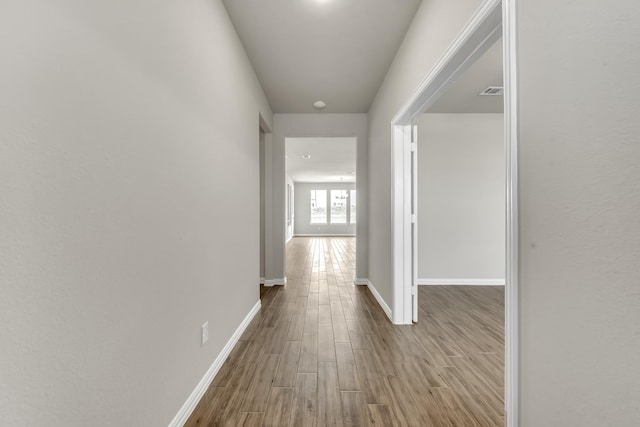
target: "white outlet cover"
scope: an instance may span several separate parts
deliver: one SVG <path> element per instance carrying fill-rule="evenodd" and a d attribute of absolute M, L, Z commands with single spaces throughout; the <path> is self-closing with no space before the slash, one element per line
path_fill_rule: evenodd
<path fill-rule="evenodd" d="M 208 340 L 209 337 L 208 332 L 208 321 L 202 325 L 201 336 L 202 345 L 206 344 Z"/>

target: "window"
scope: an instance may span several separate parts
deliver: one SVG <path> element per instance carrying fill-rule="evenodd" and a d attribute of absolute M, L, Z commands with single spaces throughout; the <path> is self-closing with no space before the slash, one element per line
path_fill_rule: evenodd
<path fill-rule="evenodd" d="M 331 218 L 330 222 L 333 224 L 347 224 L 347 212 L 348 194 L 347 190 L 331 190 Z"/>
<path fill-rule="evenodd" d="M 356 214 L 356 190 L 350 190 L 350 197 L 349 195 L 350 203 L 350 224 L 355 224 L 356 222 L 357 215 Z"/>
<path fill-rule="evenodd" d="M 311 224 L 327 224 L 327 190 L 311 190 L 310 204 L 311 210 Z"/>
<path fill-rule="evenodd" d="M 356 203 L 356 189 L 349 190 L 345 189 L 341 190 L 334 189 L 330 190 L 310 190 L 310 208 L 311 213 L 310 224 L 356 224 Z"/>

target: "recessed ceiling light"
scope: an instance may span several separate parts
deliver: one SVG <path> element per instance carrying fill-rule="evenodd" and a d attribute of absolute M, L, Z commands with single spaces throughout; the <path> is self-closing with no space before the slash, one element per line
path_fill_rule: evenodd
<path fill-rule="evenodd" d="M 317 109 L 322 109 L 326 108 L 327 104 L 323 101 L 321 100 L 319 100 L 313 103 L 313 107 Z"/>
<path fill-rule="evenodd" d="M 302 157 L 304 159 L 310 159 L 311 157 L 311 155 L 307 154 L 303 154 Z"/>

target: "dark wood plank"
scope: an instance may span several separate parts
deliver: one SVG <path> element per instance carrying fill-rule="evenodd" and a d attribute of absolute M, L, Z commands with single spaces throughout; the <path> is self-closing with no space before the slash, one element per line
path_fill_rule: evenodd
<path fill-rule="evenodd" d="M 317 374 L 313 373 L 302 373 L 297 375 L 296 384 L 291 421 L 291 427 L 306 426 L 315 426 L 317 414 Z"/>
<path fill-rule="evenodd" d="M 268 427 L 277 427 L 288 426 L 290 421 L 293 405 L 293 399 L 295 395 L 295 391 L 294 388 L 282 387 L 272 387 L 267 407 L 264 417 L 263 426 Z"/>
<path fill-rule="evenodd" d="M 343 426 L 341 400 L 338 382 L 338 375 L 336 362 L 318 362 L 318 426 Z"/>
<path fill-rule="evenodd" d="M 237 420 L 233 425 L 240 427 L 261 427 L 264 416 L 264 413 L 260 412 L 240 412 Z"/>
<path fill-rule="evenodd" d="M 274 379 L 280 358 L 279 354 L 264 354 L 261 360 L 257 367 L 256 374 L 253 378 L 247 390 L 246 396 L 241 408 L 241 412 L 264 412 L 266 409 L 268 396 Z"/>

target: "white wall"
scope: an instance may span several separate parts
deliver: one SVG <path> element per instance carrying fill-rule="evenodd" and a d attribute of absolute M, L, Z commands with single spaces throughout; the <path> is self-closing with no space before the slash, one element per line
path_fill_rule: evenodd
<path fill-rule="evenodd" d="M 221 1 L 138 0 L 127 2 L 4 0 L 0 17 L 0 94 L 0 401 L 0 426 L 163 426 L 170 422 L 258 298 L 259 216 L 258 115 L 271 122 L 270 109 Z M 200 326 L 209 320 L 210 341 L 200 347 Z"/>
<path fill-rule="evenodd" d="M 505 273 L 505 185 L 504 124 L 503 114 L 423 114 L 417 119 L 418 157 L 418 277 L 431 283 L 440 279 L 453 280 L 491 280 L 504 283 Z"/>
<path fill-rule="evenodd" d="M 282 239 L 274 238 L 274 270 L 284 275 L 285 267 L 285 250 L 284 246 L 285 226 L 285 148 L 285 138 L 308 137 L 357 137 L 357 168 L 356 172 L 358 207 L 356 250 L 356 271 L 357 277 L 367 278 L 368 274 L 369 227 L 368 222 L 368 151 L 367 114 L 273 114 L 273 197 L 274 213 L 273 228 L 275 236 L 282 236 Z"/>
<path fill-rule="evenodd" d="M 640 426 L 640 38 L 640 1 L 622 0 L 614 2 L 559 2 L 548 0 L 519 0 L 518 5 L 518 39 L 520 128 L 520 256 L 521 418 L 523 427 L 546 426 Z"/>
<path fill-rule="evenodd" d="M 369 170 L 371 171 L 368 184 L 371 189 L 369 203 L 369 279 L 389 306 L 393 306 L 392 296 L 391 197 L 391 133 L 390 124 L 394 116 L 413 93 L 419 84 L 475 11 L 481 5 L 481 0 L 431 0 L 423 1 L 399 50 L 394 59 L 369 111 Z"/>
<path fill-rule="evenodd" d="M 295 183 L 295 190 L 296 195 L 295 202 L 295 209 L 297 221 L 295 227 L 295 235 L 356 235 L 356 224 L 330 224 L 311 224 L 311 210 L 310 205 L 311 201 L 310 190 L 327 190 L 327 196 L 330 197 L 330 190 L 356 190 L 356 183 Z M 329 211 L 331 205 L 327 204 Z"/>

